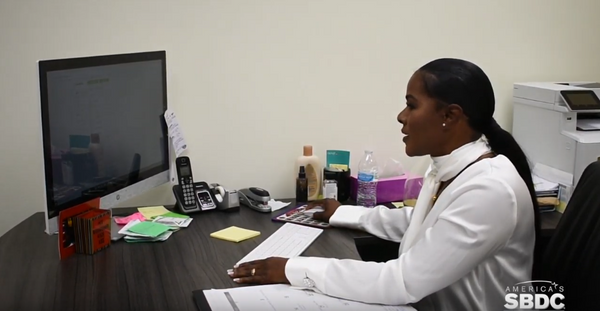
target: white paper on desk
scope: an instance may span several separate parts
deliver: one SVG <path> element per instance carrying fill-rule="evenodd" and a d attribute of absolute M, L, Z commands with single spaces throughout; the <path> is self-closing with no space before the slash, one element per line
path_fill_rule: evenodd
<path fill-rule="evenodd" d="M 127 241 L 138 241 L 155 242 L 166 241 L 173 233 L 173 231 L 167 231 L 156 237 L 152 237 L 134 236 L 128 235 L 123 238 Z"/>
<path fill-rule="evenodd" d="M 269 207 L 271 208 L 271 212 L 279 210 L 289 205 L 291 203 L 289 202 L 287 203 L 273 200 L 272 198 L 268 203 Z"/>
<path fill-rule="evenodd" d="M 295 289 L 288 285 L 276 284 L 278 285 L 247 286 L 238 288 L 205 290 L 203 292 L 209 305 L 212 310 L 227 311 L 247 311 L 270 310 L 274 311 L 285 310 L 320 311 L 324 310 L 349 311 L 415 311 L 414 308 L 406 306 L 390 306 L 367 304 L 337 298 L 321 294 L 308 290 L 303 290 Z"/>
<path fill-rule="evenodd" d="M 167 226 L 183 228 L 188 227 L 191 222 L 194 218 L 189 218 L 169 217 L 158 216 L 151 221 L 155 222 L 167 225 Z"/>
<path fill-rule="evenodd" d="M 188 147 L 186 143 L 179 123 L 174 112 L 171 110 L 167 109 L 164 114 L 165 121 L 168 127 L 168 134 L 171 141 L 177 157 L 181 156 L 187 149 Z"/>
<path fill-rule="evenodd" d="M 133 232 L 129 231 L 129 227 L 130 228 L 137 224 L 141 222 L 139 219 L 137 219 L 130 221 L 130 222 L 119 230 L 118 233 L 122 235 L 140 237 L 150 237 L 147 235 L 140 234 Z"/>

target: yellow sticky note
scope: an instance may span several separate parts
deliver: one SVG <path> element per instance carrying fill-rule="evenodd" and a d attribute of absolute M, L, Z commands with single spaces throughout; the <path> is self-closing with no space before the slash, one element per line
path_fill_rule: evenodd
<path fill-rule="evenodd" d="M 258 236 L 261 232 L 241 228 L 234 226 L 233 226 L 211 233 L 210 236 L 215 238 L 234 242 L 238 242 Z"/>
<path fill-rule="evenodd" d="M 157 216 L 160 216 L 170 212 L 163 206 L 150 206 L 148 207 L 144 207 L 138 208 L 138 210 L 144 217 L 146 219 L 150 220 Z"/>
<path fill-rule="evenodd" d="M 393 204 L 396 208 L 400 208 L 405 206 L 404 205 L 403 202 L 392 202 L 392 206 Z"/>

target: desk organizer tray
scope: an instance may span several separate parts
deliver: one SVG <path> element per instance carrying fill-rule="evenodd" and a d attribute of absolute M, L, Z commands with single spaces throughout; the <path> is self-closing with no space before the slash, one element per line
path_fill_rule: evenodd
<path fill-rule="evenodd" d="M 288 222 L 303 225 L 315 227 L 320 228 L 327 228 L 331 225 L 328 223 L 313 219 L 311 214 L 305 214 L 304 212 L 306 209 L 307 204 L 302 204 L 291 210 L 280 214 L 272 218 L 272 221 L 284 222 Z"/>

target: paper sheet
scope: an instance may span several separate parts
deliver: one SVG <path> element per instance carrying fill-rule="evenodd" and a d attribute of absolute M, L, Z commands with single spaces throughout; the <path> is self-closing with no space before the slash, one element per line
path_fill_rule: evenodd
<path fill-rule="evenodd" d="M 169 231 L 170 227 L 160 223 L 143 221 L 145 222 L 140 222 L 128 228 L 129 231 L 135 233 L 153 238 L 157 237 L 165 232 Z"/>
<path fill-rule="evenodd" d="M 191 217 L 190 216 L 176 213 L 172 212 L 169 212 L 160 216 L 167 217 L 182 218 L 186 219 Z"/>
<path fill-rule="evenodd" d="M 143 215 L 141 213 L 137 212 L 133 214 L 125 217 L 114 217 L 115 223 L 119 225 L 125 225 L 132 221 L 138 219 L 136 220 L 144 221 L 145 219 Z"/>
<path fill-rule="evenodd" d="M 150 220 L 157 216 L 161 216 L 171 212 L 164 207 L 165 206 L 151 206 L 147 207 L 142 207 L 138 208 L 138 211 L 142 214 L 145 219 Z"/>
<path fill-rule="evenodd" d="M 289 205 L 291 203 L 289 202 L 287 203 L 279 201 L 276 201 L 272 199 L 268 202 L 268 204 L 271 208 L 271 212 L 273 212 L 281 209 Z"/>
<path fill-rule="evenodd" d="M 393 202 L 391 203 L 394 207 L 399 208 L 400 208 L 404 207 L 404 203 L 402 202 Z"/>
<path fill-rule="evenodd" d="M 246 311 L 267 310 L 271 311 L 286 310 L 319 311 L 327 310 L 346 311 L 415 311 L 414 308 L 406 306 L 390 306 L 367 304 L 341 299 L 324 295 L 308 290 L 295 289 L 288 285 L 279 285 L 248 286 L 236 288 L 216 290 L 207 290 L 203 291 L 208 303 L 212 310 L 227 311 Z"/>
<path fill-rule="evenodd" d="M 133 243 L 154 242 L 162 242 L 167 240 L 173 233 L 173 231 L 167 231 L 162 234 L 154 238 L 145 237 L 127 236 L 124 237 L 124 240 L 129 243 Z"/>
<path fill-rule="evenodd" d="M 573 183 L 573 175 L 571 174 L 540 163 L 536 163 L 532 170 L 533 175 L 537 176 L 547 181 L 557 183 L 563 185 L 571 186 Z"/>
<path fill-rule="evenodd" d="M 139 234 L 129 231 L 129 227 L 130 228 L 141 222 L 141 221 L 136 219 L 130 222 L 119 230 L 118 233 L 122 235 L 136 236 L 143 237 L 147 237 L 144 235 Z"/>
<path fill-rule="evenodd" d="M 128 242 L 151 242 L 164 241 L 170 237 L 173 232 L 171 230 L 163 232 L 163 233 L 155 237 L 152 237 L 145 234 L 136 233 L 129 230 L 131 228 L 136 225 L 141 223 L 141 221 L 136 219 L 130 222 L 118 231 L 120 235 L 125 235 L 124 239 Z"/>
<path fill-rule="evenodd" d="M 191 222 L 194 219 L 192 218 L 170 217 L 167 217 L 163 215 L 164 216 L 158 216 L 153 219 L 152 222 L 155 222 L 163 224 L 172 227 L 183 228 L 188 227 Z"/>
<path fill-rule="evenodd" d="M 584 131 L 599 131 L 600 129 L 600 120 L 596 119 L 581 119 L 577 120 L 577 128 Z"/>
<path fill-rule="evenodd" d="M 167 109 L 164 114 L 165 121 L 168 127 L 168 134 L 171 141 L 177 157 L 181 156 L 187 149 L 188 147 L 183 135 L 180 125 L 176 117 L 175 113 L 171 110 Z"/>
<path fill-rule="evenodd" d="M 535 190 L 539 192 L 539 191 L 543 191 L 558 190 L 559 186 L 559 184 L 555 182 L 551 182 L 535 175 L 532 175 L 532 177 L 534 185 Z"/>

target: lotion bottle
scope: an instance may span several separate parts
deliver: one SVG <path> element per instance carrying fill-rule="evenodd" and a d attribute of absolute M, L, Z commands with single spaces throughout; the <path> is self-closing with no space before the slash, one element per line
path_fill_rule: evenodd
<path fill-rule="evenodd" d="M 298 171 L 300 166 L 304 166 L 305 169 L 308 188 L 308 201 L 313 201 L 318 199 L 321 187 L 321 179 L 320 174 L 321 170 L 321 166 L 319 158 L 313 154 L 313 149 L 311 145 L 306 145 L 303 149 L 303 155 L 297 158 L 296 163 L 296 167 Z"/>

